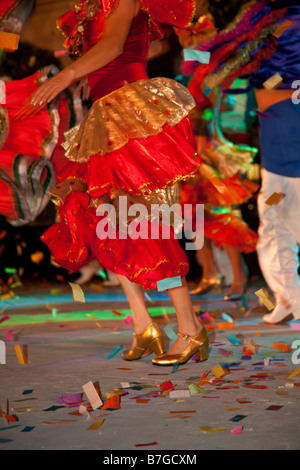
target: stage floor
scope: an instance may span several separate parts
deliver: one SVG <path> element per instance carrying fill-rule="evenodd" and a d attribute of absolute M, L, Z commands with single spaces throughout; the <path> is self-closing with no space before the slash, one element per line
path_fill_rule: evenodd
<path fill-rule="evenodd" d="M 130 451 L 145 450 L 154 454 L 165 451 L 234 450 L 295 450 L 300 448 L 299 436 L 300 426 L 300 376 L 296 372 L 299 367 L 300 355 L 295 348 L 300 346 L 300 322 L 291 322 L 283 325 L 269 326 L 262 322 L 262 315 L 268 310 L 259 303 L 255 292 L 265 285 L 260 281 L 251 286 L 243 299 L 235 302 L 224 302 L 223 296 L 214 294 L 192 297 L 194 307 L 210 336 L 210 353 L 207 361 L 198 364 L 194 359 L 179 367 L 160 367 L 152 365 L 152 355 L 131 363 L 122 360 L 122 351 L 130 346 L 132 333 L 131 317 L 125 297 L 119 288 L 104 288 L 96 283 L 83 287 L 86 303 L 74 302 L 70 287 L 63 285 L 32 284 L 15 289 L 13 297 L 0 298 L 0 337 L 6 348 L 5 363 L 0 364 L 0 401 L 2 412 L 0 419 L 0 450 L 77 450 Z M 167 350 L 177 329 L 176 316 L 166 293 L 147 291 L 146 298 L 151 314 L 164 332 Z M 89 382 L 100 384 L 103 405 L 95 409 L 78 407 L 90 403 L 82 387 Z M 16 345 L 23 354 L 24 364 L 17 355 Z M 111 393 L 115 399 L 114 405 L 109 406 Z"/>

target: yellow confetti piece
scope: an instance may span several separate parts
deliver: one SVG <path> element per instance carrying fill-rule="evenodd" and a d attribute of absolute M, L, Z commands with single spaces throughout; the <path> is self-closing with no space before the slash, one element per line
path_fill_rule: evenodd
<path fill-rule="evenodd" d="M 212 367 L 212 371 L 216 377 L 221 377 L 228 374 L 228 371 L 225 369 L 219 364 L 216 366 Z"/>
<path fill-rule="evenodd" d="M 169 318 L 168 314 L 167 314 L 165 309 L 163 309 L 163 314 L 164 318 L 168 321 L 170 321 L 170 318 Z"/>
<path fill-rule="evenodd" d="M 32 262 L 36 264 L 40 264 L 43 259 L 44 259 L 44 255 L 43 252 L 39 251 L 38 251 L 34 253 L 30 256 Z"/>
<path fill-rule="evenodd" d="M 293 372 L 291 372 L 293 373 L 289 375 L 288 378 L 292 378 L 296 376 L 300 373 L 300 367 L 298 368 Z"/>
<path fill-rule="evenodd" d="M 274 307 L 274 306 L 268 295 L 267 291 L 263 288 L 255 292 L 255 294 L 259 299 L 268 309 L 268 310 L 272 310 Z"/>
<path fill-rule="evenodd" d="M 21 349 L 20 345 L 16 344 L 14 346 L 17 357 L 19 364 L 28 364 L 28 349 L 27 345 L 24 345 L 22 349 Z"/>
<path fill-rule="evenodd" d="M 276 73 L 263 83 L 264 88 L 270 90 L 271 90 L 278 87 L 282 82 L 283 80 L 279 73 Z"/>
<path fill-rule="evenodd" d="M 213 428 L 209 426 L 200 426 L 199 428 L 202 432 L 207 433 L 214 433 L 228 430 L 228 428 L 226 427 Z"/>
<path fill-rule="evenodd" d="M 225 409 L 228 411 L 234 411 L 240 409 L 245 408 L 245 406 L 241 406 L 235 405 L 237 406 L 232 406 Z"/>
<path fill-rule="evenodd" d="M 11 411 L 16 411 L 18 412 L 27 410 L 25 411 L 31 411 L 32 409 L 36 409 L 39 407 L 37 406 L 29 406 L 27 407 L 21 407 L 15 408 L 11 408 Z"/>
<path fill-rule="evenodd" d="M 285 196 L 285 194 L 281 193 L 274 192 L 265 202 L 265 204 L 270 205 L 270 206 L 276 204 L 282 200 Z"/>
<path fill-rule="evenodd" d="M 73 293 L 73 297 L 74 301 L 83 302 L 84 304 L 85 300 L 84 294 L 80 286 L 77 284 L 69 282 L 69 284 L 72 289 Z"/>
<path fill-rule="evenodd" d="M 20 35 L 17 34 L 0 31 L 0 48 L 3 49 L 8 52 L 13 52 L 17 50 L 18 48 L 19 43 Z"/>
<path fill-rule="evenodd" d="M 244 346 L 250 350 L 255 354 L 257 349 L 256 345 L 251 341 L 246 339 L 244 339 Z"/>
<path fill-rule="evenodd" d="M 101 420 L 95 421 L 95 422 L 90 425 L 92 426 L 88 426 L 90 427 L 86 429 L 89 430 L 96 430 L 100 428 L 103 424 L 105 420 L 103 419 Z"/>

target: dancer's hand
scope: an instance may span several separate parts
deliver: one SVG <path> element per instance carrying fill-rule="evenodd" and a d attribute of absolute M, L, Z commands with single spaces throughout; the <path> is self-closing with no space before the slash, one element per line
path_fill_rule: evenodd
<path fill-rule="evenodd" d="M 73 75 L 72 70 L 65 69 L 64 70 L 48 80 L 47 82 L 41 85 L 25 103 L 23 107 L 17 112 L 15 118 L 17 119 L 21 119 L 37 114 L 42 108 L 59 95 L 63 90 L 67 88 L 72 84 L 73 80 Z"/>

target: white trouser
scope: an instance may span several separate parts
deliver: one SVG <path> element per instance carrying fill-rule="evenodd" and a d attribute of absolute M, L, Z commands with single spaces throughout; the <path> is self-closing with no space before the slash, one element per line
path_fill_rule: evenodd
<path fill-rule="evenodd" d="M 260 266 L 265 280 L 269 287 L 275 295 L 276 303 L 284 305 L 286 308 L 300 306 L 300 279 L 297 271 L 299 266 L 298 253 L 298 247 L 297 242 L 300 246 L 300 177 L 286 177 L 262 170 L 262 186 L 258 198 L 258 210 L 260 221 L 257 251 Z M 270 206 L 264 202 L 274 193 L 282 193 L 286 196 L 278 203 Z"/>

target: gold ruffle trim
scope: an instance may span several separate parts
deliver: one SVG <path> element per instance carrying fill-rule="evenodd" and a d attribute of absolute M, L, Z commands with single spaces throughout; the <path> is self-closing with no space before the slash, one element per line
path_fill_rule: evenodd
<path fill-rule="evenodd" d="M 74 127 L 65 133 L 66 141 L 62 144 L 67 158 L 72 161 L 87 162 L 91 155 L 99 154 L 103 155 L 121 148 L 131 139 L 138 138 L 145 138 L 149 136 L 158 134 L 166 123 L 174 126 L 187 116 L 195 104 L 194 99 L 186 88 L 172 79 L 158 77 L 160 78 L 146 79 L 122 86 L 123 87 L 96 101 L 80 125 Z"/>

